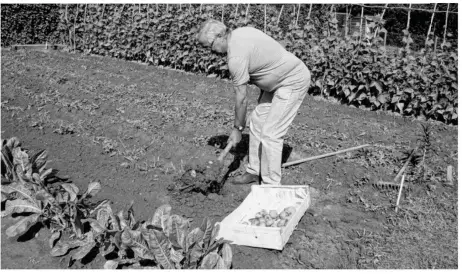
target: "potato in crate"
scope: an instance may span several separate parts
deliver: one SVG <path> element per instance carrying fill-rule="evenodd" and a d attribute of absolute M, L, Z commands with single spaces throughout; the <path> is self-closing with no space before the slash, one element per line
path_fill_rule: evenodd
<path fill-rule="evenodd" d="M 223 238 L 232 242 L 232 244 L 282 250 L 303 215 L 310 205 L 310 186 L 285 186 L 253 185 L 249 194 L 239 206 L 219 223 L 220 229 L 216 239 Z"/>

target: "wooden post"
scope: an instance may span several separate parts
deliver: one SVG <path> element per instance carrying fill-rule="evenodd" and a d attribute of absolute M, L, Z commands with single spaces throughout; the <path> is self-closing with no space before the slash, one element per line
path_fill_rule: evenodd
<path fill-rule="evenodd" d="M 410 22 L 411 8 L 412 4 L 409 4 L 408 17 L 407 21 L 407 25 L 406 30 L 409 30 Z"/>
<path fill-rule="evenodd" d="M 236 19 L 238 12 L 238 10 L 239 4 L 236 4 L 235 16 L 233 17 Z"/>
<path fill-rule="evenodd" d="M 425 43 L 425 45 L 428 41 L 431 31 L 434 18 L 436 9 L 437 7 L 437 2 L 436 4 L 435 2 L 433 11 L 432 15 L 431 20 L 427 34 L 426 40 Z"/>
<path fill-rule="evenodd" d="M 141 14 L 141 4 L 139 4 L 139 14 Z"/>
<path fill-rule="evenodd" d="M 156 2 L 156 13 L 160 12 L 159 11 L 158 8 L 158 4 Z"/>
<path fill-rule="evenodd" d="M 296 9 L 296 6 L 294 3 L 293 10 L 293 14 L 295 18 Z M 296 21 L 292 21 L 293 25 L 295 22 Z"/>
<path fill-rule="evenodd" d="M 349 35 L 348 34 L 348 13 L 349 15 L 348 10 L 348 6 L 346 6 L 345 22 L 345 36 Z"/>
<path fill-rule="evenodd" d="M 247 21 L 249 8 L 250 6 L 250 4 L 248 4 L 246 10 L 245 20 Z"/>
<path fill-rule="evenodd" d="M 388 2 L 387 5 L 386 3 L 383 11 L 381 15 L 381 19 L 383 19 L 385 12 L 388 6 Z M 378 32 L 378 28 L 376 28 L 374 35 L 375 38 Z"/>
<path fill-rule="evenodd" d="M 284 7 L 284 4 L 282 4 L 281 8 L 277 21 L 277 26 L 279 24 L 281 15 Z"/>
<path fill-rule="evenodd" d="M 222 4 L 222 23 L 224 23 L 224 6 L 226 5 Z"/>
<path fill-rule="evenodd" d="M 84 18 L 84 25 L 86 21 L 87 5 L 87 4 L 85 4 Z"/>
<path fill-rule="evenodd" d="M 202 14 L 202 4 L 200 4 L 200 14 Z"/>
<path fill-rule="evenodd" d="M 435 53 L 437 49 L 437 47 L 438 38 L 436 35 L 435 37 L 434 51 Z"/>
<path fill-rule="evenodd" d="M 361 40 L 362 34 L 363 17 L 364 11 L 364 7 L 362 7 L 361 10 L 360 26 L 359 39 L 360 40 Z"/>
<path fill-rule="evenodd" d="M 449 11 L 450 3 L 448 3 L 447 6 L 446 16 L 444 28 L 443 40 L 442 47 L 443 48 L 446 42 L 446 37 L 447 29 L 448 19 Z"/>
<path fill-rule="evenodd" d="M 79 7 L 77 3 L 76 5 L 76 14 L 74 20 L 74 33 L 73 31 L 74 37 L 74 52 L 75 54 L 76 46 L 76 22 L 78 15 L 78 11 Z"/>
<path fill-rule="evenodd" d="M 265 3 L 264 6 L 264 31 L 266 34 L 267 30 L 267 21 L 266 23 L 267 17 L 267 8 Z"/>
<path fill-rule="evenodd" d="M 312 9 L 312 3 L 310 3 L 309 11 L 308 15 L 308 19 L 310 19 L 310 17 Z"/>
<path fill-rule="evenodd" d="M 301 4 L 298 5 L 298 10 L 295 24 L 296 26 L 298 23 L 299 16 Z"/>

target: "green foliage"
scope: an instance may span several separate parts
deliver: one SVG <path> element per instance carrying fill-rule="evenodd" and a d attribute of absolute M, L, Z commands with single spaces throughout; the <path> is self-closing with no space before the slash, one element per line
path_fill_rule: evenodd
<path fill-rule="evenodd" d="M 1 46 L 3 47 L 15 44 L 27 44 L 59 42 L 57 28 L 59 21 L 59 6 L 52 4 L 1 4 Z"/>

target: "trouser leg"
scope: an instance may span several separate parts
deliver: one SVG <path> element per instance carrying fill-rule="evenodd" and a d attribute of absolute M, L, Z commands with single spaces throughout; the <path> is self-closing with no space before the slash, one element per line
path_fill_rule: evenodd
<path fill-rule="evenodd" d="M 251 174 L 258 175 L 260 174 L 261 144 L 261 133 L 263 125 L 266 120 L 268 114 L 271 107 L 271 103 L 273 95 L 272 93 L 261 91 L 257 106 L 251 114 L 250 116 L 249 135 L 249 163 L 247 167 L 247 172 Z"/>
<path fill-rule="evenodd" d="M 290 125 L 295 117 L 302 102 L 306 94 L 306 90 L 295 90 L 287 88 L 279 88 L 275 93 L 271 105 L 268 110 L 265 121 L 260 131 L 261 153 L 260 173 L 262 178 L 262 183 L 269 184 L 279 185 L 281 181 L 281 169 L 283 142 L 283 138 L 287 132 Z"/>

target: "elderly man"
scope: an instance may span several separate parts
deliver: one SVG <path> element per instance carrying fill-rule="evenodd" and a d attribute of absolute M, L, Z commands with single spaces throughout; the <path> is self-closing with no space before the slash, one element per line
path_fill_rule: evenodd
<path fill-rule="evenodd" d="M 310 71 L 303 62 L 287 50 L 275 40 L 261 31 L 251 27 L 238 28 L 232 31 L 219 21 L 211 19 L 203 24 L 197 35 L 198 42 L 218 53 L 227 53 L 228 67 L 234 88 L 235 96 L 235 118 L 234 127 L 228 139 L 228 143 L 231 142 L 235 147 L 241 140 L 243 131 L 245 127 L 248 99 L 247 83 L 253 84 L 260 88 L 261 93 L 258 100 L 258 104 L 250 116 L 249 163 L 244 174 L 235 178 L 234 184 L 246 184 L 256 182 L 264 184 L 281 185 L 281 166 L 283 142 L 283 138 L 294 118 L 307 92 L 310 82 Z"/>

